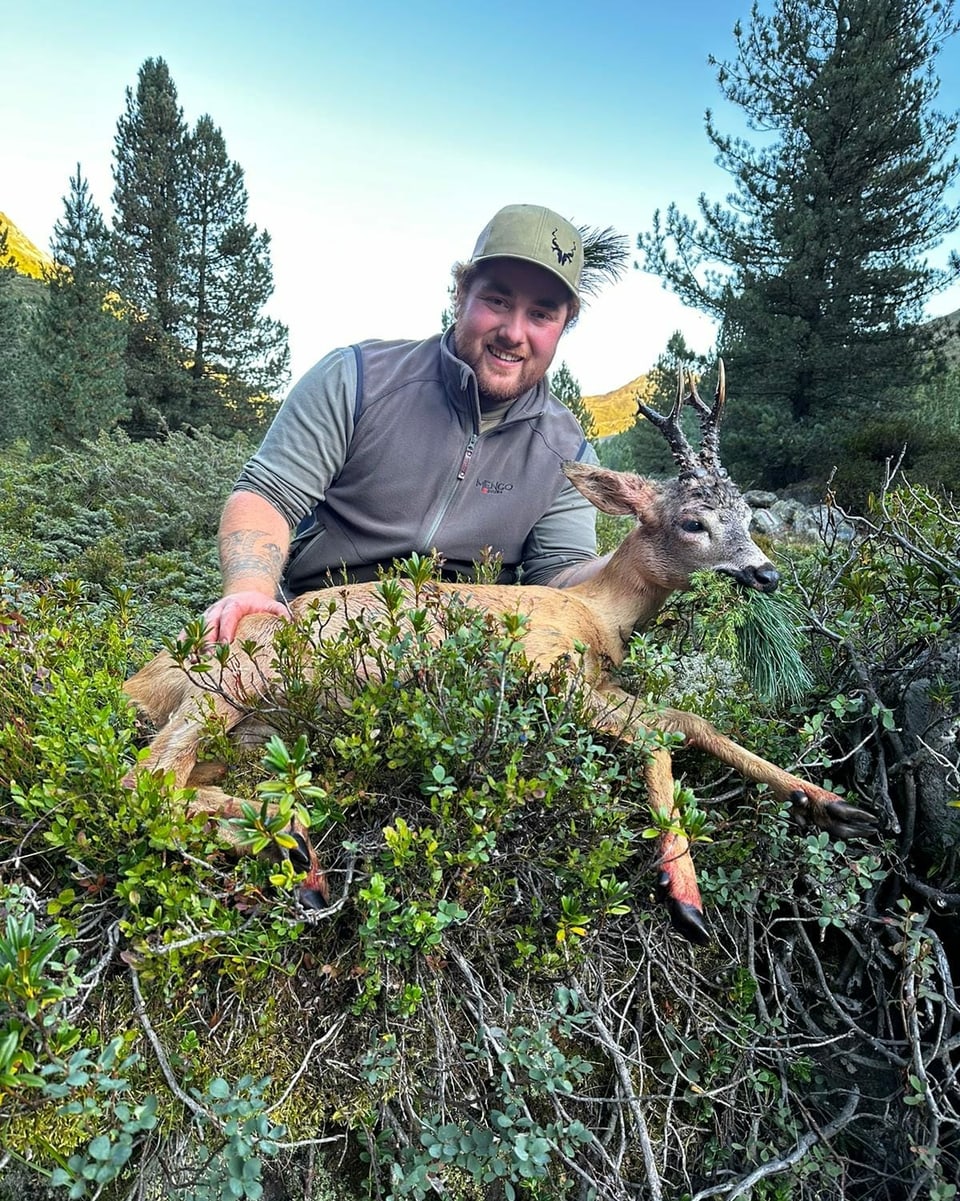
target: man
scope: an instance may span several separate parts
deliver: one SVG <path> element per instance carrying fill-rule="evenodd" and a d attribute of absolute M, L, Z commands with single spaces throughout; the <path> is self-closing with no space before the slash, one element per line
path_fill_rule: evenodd
<path fill-rule="evenodd" d="M 209 640 L 231 641 L 241 618 L 252 611 L 286 615 L 285 598 L 345 580 L 371 580 L 396 558 L 436 549 L 443 558 L 445 574 L 467 576 L 488 547 L 502 558 L 501 580 L 565 587 L 596 574 L 595 511 L 560 471 L 563 460 L 598 461 L 572 414 L 548 390 L 545 378 L 562 334 L 579 314 L 583 245 L 579 230 L 557 214 L 540 206 L 516 205 L 501 209 L 481 233 L 470 261 L 455 266 L 455 323 L 445 334 L 420 342 L 367 342 L 329 353 L 290 391 L 258 451 L 245 466 L 224 508 L 218 537 L 225 594 L 203 614 Z"/>

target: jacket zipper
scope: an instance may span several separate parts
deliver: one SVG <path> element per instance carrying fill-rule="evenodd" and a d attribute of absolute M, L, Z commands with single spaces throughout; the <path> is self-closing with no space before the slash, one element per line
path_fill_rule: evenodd
<path fill-rule="evenodd" d="M 466 445 L 458 472 L 450 487 L 441 507 L 424 540 L 422 551 L 427 554 L 432 548 L 435 536 L 458 491 L 458 484 L 464 480 L 477 443 L 481 436 L 490 436 L 509 426 L 530 420 L 540 415 L 542 409 L 536 413 L 527 414 L 508 422 L 503 422 L 485 435 L 473 431 Z"/>
<path fill-rule="evenodd" d="M 424 545 L 422 549 L 426 552 L 432 548 L 435 536 L 457 492 L 459 483 L 464 480 L 473 453 L 480 436 L 477 432 L 472 432 L 466 445 L 458 473 L 448 488 L 447 494 L 424 540 Z"/>
<path fill-rule="evenodd" d="M 458 482 L 463 480 L 464 478 L 477 441 L 480 435 L 473 433 L 466 447 L 461 465 L 457 477 Z"/>

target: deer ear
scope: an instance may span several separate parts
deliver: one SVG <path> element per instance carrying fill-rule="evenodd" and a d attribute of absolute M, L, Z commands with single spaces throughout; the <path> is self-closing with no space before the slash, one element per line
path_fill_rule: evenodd
<path fill-rule="evenodd" d="M 615 471 L 594 465 L 568 461 L 563 464 L 564 472 L 577 489 L 601 511 L 613 515 L 641 516 L 658 496 L 657 486 L 652 482 L 632 473 Z"/>

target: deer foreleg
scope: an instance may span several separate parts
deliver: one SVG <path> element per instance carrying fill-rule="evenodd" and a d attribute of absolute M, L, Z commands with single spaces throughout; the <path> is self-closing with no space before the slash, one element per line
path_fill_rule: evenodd
<path fill-rule="evenodd" d="M 741 746 L 721 733 L 705 719 L 693 713 L 672 709 L 664 709 L 649 715 L 648 724 L 652 727 L 683 734 L 688 745 L 697 747 L 733 768 L 750 780 L 766 784 L 781 798 L 789 801 L 816 825 L 837 838 L 863 837 L 873 832 L 877 820 L 868 812 L 846 803 L 836 794 L 789 773 Z"/>
<path fill-rule="evenodd" d="M 702 902 L 687 838 L 682 833 L 664 832 L 659 839 L 660 869 L 657 888 L 666 903 L 672 926 L 690 941 L 702 944 L 709 941 L 710 936 L 705 925 Z M 593 695 L 596 727 L 632 743 L 638 733 L 654 727 L 646 719 L 637 698 L 612 685 L 595 688 Z M 679 829 L 680 814 L 676 804 L 671 754 L 666 748 L 659 748 L 652 753 L 644 768 L 648 803 L 654 812 L 665 814 L 669 825 Z"/>
<path fill-rule="evenodd" d="M 659 842 L 660 868 L 658 880 L 659 893 L 666 903 L 672 926 L 692 942 L 703 944 L 710 940 L 704 919 L 702 902 L 687 838 L 684 834 L 670 831 L 661 834 Z M 680 815 L 676 805 L 671 755 L 667 749 L 661 748 L 653 752 L 645 767 L 645 777 L 649 804 L 654 811 L 667 814 L 670 825 L 677 828 Z"/>

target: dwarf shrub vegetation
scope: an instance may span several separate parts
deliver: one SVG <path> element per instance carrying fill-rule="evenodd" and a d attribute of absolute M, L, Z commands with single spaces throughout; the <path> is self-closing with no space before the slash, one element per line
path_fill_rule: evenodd
<path fill-rule="evenodd" d="M 694 707 L 758 752 L 879 812 L 886 824 L 873 846 L 855 846 L 800 827 L 781 799 L 727 775 L 714 760 L 677 749 L 679 825 L 691 838 L 715 942 L 696 951 L 673 935 L 656 900 L 656 836 L 670 820 L 648 809 L 641 777 L 646 756 L 664 737 L 628 746 L 600 737 L 588 724 L 577 661 L 537 672 L 523 659 L 523 620 L 437 605 L 427 561 L 411 561 L 412 603 L 389 578 L 380 584 L 384 613 L 325 644 L 288 625 L 273 645 L 283 687 L 251 707 L 249 726 L 265 723 L 256 746 L 206 729 L 204 758 L 249 805 L 231 828 L 262 854 L 237 859 L 167 778 L 142 774 L 126 786 L 151 732 L 125 701 L 120 685 L 189 614 L 189 606 L 138 584 L 143 563 L 122 548 L 110 582 L 82 576 L 78 555 L 46 573 L 8 517 L 1 536 L 22 556 L 0 579 L 0 817 L 3 835 L 0 937 L 0 1196 L 298 1197 L 332 1201 L 448 1196 L 474 1201 L 702 1196 L 739 1186 L 762 1198 L 951 1197 L 958 1156 L 958 1119 L 951 1074 L 953 860 L 916 850 L 908 823 L 912 760 L 902 747 L 895 671 L 956 637 L 958 515 L 926 491 L 889 486 L 860 525 L 856 543 L 781 556 L 799 622 L 778 625 L 722 581 L 699 580 L 634 641 L 622 680 L 638 697 Z M 150 501 L 136 493 L 138 450 L 121 441 L 96 444 L 115 525 L 147 519 Z M 294 812 L 307 819 L 330 885 L 326 911 L 300 908 L 287 827 Z M 214 693 L 229 656 L 191 661 L 189 624 L 183 662 Z M 765 687 L 748 664 L 772 656 L 792 687 Z M 931 675 L 932 700 L 946 712 L 957 701 L 954 683 Z M 53 477 L 10 462 L 32 489 Z M 96 473 L 87 466 L 84 511 L 94 511 Z M 193 454 L 196 440 L 170 440 L 169 455 Z M 169 479 L 195 467 L 163 461 Z"/>
<path fill-rule="evenodd" d="M 36 458 L 25 447 L 7 449 L 0 457 L 0 558 L 25 580 L 39 582 L 54 576 L 74 577 L 103 596 L 122 586 L 133 590 L 150 608 L 152 633 L 172 634 L 220 593 L 215 535 L 223 502 L 252 448 L 241 436 L 227 443 L 208 434 L 172 434 L 165 442 L 137 443 L 116 432 L 85 444 L 82 449 Z"/>

